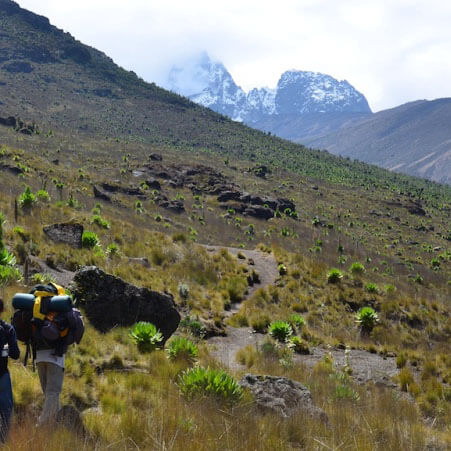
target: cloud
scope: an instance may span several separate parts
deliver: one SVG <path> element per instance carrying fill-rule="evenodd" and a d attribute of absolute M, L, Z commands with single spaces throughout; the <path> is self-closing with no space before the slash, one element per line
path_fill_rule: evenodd
<path fill-rule="evenodd" d="M 68 31 L 78 39 L 103 51 L 124 67 L 134 71 L 147 80 L 163 83 L 170 67 L 205 50 L 215 59 L 222 61 L 239 85 L 246 89 L 262 86 L 275 86 L 282 72 L 292 68 L 325 72 L 339 79 L 346 79 L 365 94 L 374 110 L 391 107 L 415 99 L 451 96 L 451 63 L 448 58 L 451 53 L 451 3 L 440 0 L 323 0 L 281 0 L 277 2 L 265 0 L 229 0 L 222 3 L 202 0 L 181 1 L 171 0 L 64 0 L 19 0 L 20 5 L 50 18 L 52 23 Z"/>

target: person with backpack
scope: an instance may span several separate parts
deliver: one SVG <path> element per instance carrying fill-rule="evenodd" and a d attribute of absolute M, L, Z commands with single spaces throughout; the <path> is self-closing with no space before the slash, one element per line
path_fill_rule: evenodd
<path fill-rule="evenodd" d="M 0 350 L 1 354 L 0 361 L 0 443 L 5 443 L 8 434 L 13 408 L 13 398 L 11 380 L 8 368 L 8 357 L 17 360 L 20 355 L 15 332 L 14 327 L 0 319 Z M 0 299 L 0 317 L 4 310 L 4 304 L 2 299 Z"/>
<path fill-rule="evenodd" d="M 79 344 L 83 335 L 84 329 L 83 319 L 78 309 L 73 308 L 71 298 L 65 294 L 64 288 L 52 282 L 47 285 L 36 285 L 29 294 L 17 293 L 13 298 L 13 306 L 16 310 L 12 321 L 16 328 L 19 340 L 27 344 L 27 352 L 24 362 L 25 366 L 30 347 L 33 355 L 33 362 L 37 367 L 41 387 L 45 397 L 43 408 L 37 424 L 39 426 L 55 421 L 59 408 L 59 398 L 63 387 L 65 355 L 69 345 L 75 343 Z"/>

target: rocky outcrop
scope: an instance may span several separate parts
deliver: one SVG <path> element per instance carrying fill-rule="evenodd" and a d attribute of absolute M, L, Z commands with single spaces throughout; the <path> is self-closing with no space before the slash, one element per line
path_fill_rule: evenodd
<path fill-rule="evenodd" d="M 277 413 L 283 417 L 287 418 L 301 411 L 307 415 L 323 422 L 328 423 L 329 419 L 324 411 L 313 404 L 313 402 L 310 391 L 300 383 L 284 377 L 266 376 L 262 376 L 246 374 L 239 382 L 242 387 L 248 389 L 253 394 L 257 407 L 263 411 L 272 411 Z"/>
<path fill-rule="evenodd" d="M 119 278 L 105 272 L 94 266 L 82 267 L 75 275 L 70 289 L 79 305 L 84 308 L 85 314 L 93 326 L 102 332 L 106 332 L 116 326 L 130 326 L 139 321 L 147 321 L 152 323 L 160 330 L 164 337 L 165 342 L 177 328 L 180 321 L 180 317 L 171 294 L 153 291 L 146 288 L 140 288 L 126 282 Z"/>
<path fill-rule="evenodd" d="M 83 225 L 78 223 L 61 223 L 59 224 L 54 224 L 43 228 L 43 232 L 53 241 L 57 243 L 64 243 L 69 245 L 75 248 L 81 248 L 82 246 Z"/>
<path fill-rule="evenodd" d="M 144 194 L 142 190 L 140 188 L 136 187 L 124 187 L 116 184 L 106 183 L 106 182 L 101 184 L 102 189 L 107 192 L 112 193 L 120 193 L 132 196 L 139 196 Z"/>
<path fill-rule="evenodd" d="M 4 118 L 0 117 L 0 125 L 13 128 L 16 131 L 23 134 L 30 135 L 37 133 L 39 129 L 37 125 L 33 123 L 29 124 L 20 119 L 13 116 L 8 116 L 10 117 Z"/>
<path fill-rule="evenodd" d="M 111 197 L 101 189 L 98 187 L 94 185 L 93 187 L 94 197 L 108 202 L 111 202 Z"/>

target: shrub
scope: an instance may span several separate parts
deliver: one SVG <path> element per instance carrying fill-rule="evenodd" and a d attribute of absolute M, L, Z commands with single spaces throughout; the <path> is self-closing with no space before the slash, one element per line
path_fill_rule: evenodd
<path fill-rule="evenodd" d="M 19 203 L 20 207 L 24 209 L 28 209 L 32 207 L 32 205 L 36 202 L 36 198 L 34 194 L 31 191 L 30 187 L 28 186 L 27 185 L 24 191 L 19 197 Z"/>
<path fill-rule="evenodd" d="M 350 272 L 355 275 L 360 275 L 364 273 L 365 272 L 365 268 L 364 265 L 359 262 L 353 262 L 350 267 Z"/>
<path fill-rule="evenodd" d="M 108 221 L 102 218 L 100 215 L 96 214 L 95 216 L 94 214 L 91 220 L 91 224 L 94 224 L 102 228 L 106 229 L 110 229 L 110 225 Z"/>
<path fill-rule="evenodd" d="M 188 316 L 181 321 L 180 320 L 180 325 L 181 327 L 186 329 L 194 336 L 202 338 L 204 337 L 206 333 L 206 329 L 204 325 L 197 319 L 192 319 Z"/>
<path fill-rule="evenodd" d="M 275 339 L 280 342 L 286 342 L 293 332 L 292 328 L 290 324 L 284 321 L 273 321 L 269 326 L 269 334 Z"/>
<path fill-rule="evenodd" d="M 301 354 L 310 354 L 310 350 L 307 342 L 301 338 L 297 336 L 291 336 L 289 340 L 289 342 L 295 352 Z"/>
<path fill-rule="evenodd" d="M 396 287 L 394 285 L 390 284 L 386 284 L 384 288 L 386 293 L 388 294 L 390 293 L 394 293 L 396 291 Z"/>
<path fill-rule="evenodd" d="M 397 377 L 398 381 L 399 381 L 401 390 L 404 391 L 408 391 L 409 386 L 413 383 L 414 383 L 414 379 L 413 375 L 409 369 L 405 367 L 400 370 L 400 371 Z"/>
<path fill-rule="evenodd" d="M 373 283 L 370 282 L 365 285 L 365 290 L 369 293 L 378 293 L 379 290 L 378 289 L 377 285 L 374 283 Z"/>
<path fill-rule="evenodd" d="M 287 270 L 286 266 L 282 263 L 281 262 L 278 266 L 278 271 L 281 276 L 285 275 L 287 274 Z"/>
<path fill-rule="evenodd" d="M 99 240 L 98 236 L 94 232 L 88 231 L 84 231 L 82 237 L 82 246 L 86 248 L 93 248 L 99 244 Z"/>
<path fill-rule="evenodd" d="M 30 233 L 26 232 L 23 228 L 19 226 L 15 226 L 13 230 L 13 233 L 17 234 L 24 242 L 28 242 L 30 238 Z"/>
<path fill-rule="evenodd" d="M 115 243 L 112 243 L 108 245 L 107 250 L 107 254 L 111 257 L 113 257 L 119 254 L 120 252 L 119 246 Z"/>
<path fill-rule="evenodd" d="M 48 284 L 55 281 L 54 277 L 50 274 L 46 273 L 35 273 L 34 275 L 33 273 L 32 279 L 33 283 L 38 284 Z"/>
<path fill-rule="evenodd" d="M 4 266 L 0 265 L 0 286 L 3 286 L 8 284 L 12 282 L 18 281 L 21 279 L 21 275 L 18 269 L 13 266 L 8 265 Z"/>
<path fill-rule="evenodd" d="M 178 360 L 176 359 L 184 360 L 190 362 L 194 361 L 198 355 L 198 351 L 197 347 L 193 342 L 186 338 L 182 337 L 175 337 L 170 341 L 169 346 L 167 350 L 168 356 L 170 360 Z"/>
<path fill-rule="evenodd" d="M 47 203 L 50 202 L 51 199 L 48 192 L 46 190 L 42 189 L 36 192 L 36 197 L 39 202 Z"/>
<path fill-rule="evenodd" d="M 438 270 L 440 267 L 440 263 L 441 265 L 440 259 L 436 258 L 433 258 L 431 261 L 431 268 L 434 270 Z"/>
<path fill-rule="evenodd" d="M 330 283 L 339 283 L 343 276 L 342 272 L 339 269 L 333 268 L 331 269 L 330 269 L 327 275 L 327 282 Z"/>
<path fill-rule="evenodd" d="M 181 374 L 178 384 L 183 395 L 189 399 L 207 396 L 230 402 L 236 402 L 240 400 L 243 393 L 242 389 L 235 379 L 225 372 L 221 370 L 201 367 L 197 367 L 185 371 Z"/>
<path fill-rule="evenodd" d="M 376 312 L 375 312 L 373 308 L 367 306 L 360 309 L 356 315 L 356 321 L 364 331 L 371 331 L 378 321 L 378 316 Z"/>
<path fill-rule="evenodd" d="M 300 315 L 298 314 L 292 314 L 289 319 L 289 323 L 294 327 L 298 329 L 301 329 L 306 323 L 305 319 Z"/>
<path fill-rule="evenodd" d="M 130 338 L 136 343 L 140 352 L 150 352 L 154 350 L 163 339 L 163 336 L 159 330 L 151 323 L 142 321 L 137 323 L 130 329 L 129 334 Z"/>
<path fill-rule="evenodd" d="M 397 368 L 404 368 L 407 362 L 407 357 L 405 353 L 401 353 L 397 356 L 396 361 Z"/>
<path fill-rule="evenodd" d="M 258 313 L 260 314 L 255 315 L 250 318 L 250 325 L 256 333 L 266 333 L 271 322 L 270 316 L 263 314 Z"/>

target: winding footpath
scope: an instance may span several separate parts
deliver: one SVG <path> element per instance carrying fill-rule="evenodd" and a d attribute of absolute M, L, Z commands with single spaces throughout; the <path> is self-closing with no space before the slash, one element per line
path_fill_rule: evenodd
<path fill-rule="evenodd" d="M 351 350 L 348 358 L 349 364 L 353 371 L 352 377 L 356 382 L 364 384 L 371 381 L 377 385 L 389 387 L 397 387 L 391 378 L 398 373 L 394 357 L 387 357 L 361 350 Z M 265 334 L 256 333 L 249 327 L 238 328 L 227 326 L 227 337 L 213 337 L 208 340 L 211 350 L 211 354 L 224 365 L 235 371 L 245 370 L 247 368 L 236 361 L 236 356 L 238 351 L 248 345 L 259 346 L 266 338 Z M 232 315 L 238 312 L 242 304 L 260 288 L 266 288 L 270 285 L 274 285 L 279 276 L 277 262 L 272 254 L 264 253 L 258 250 L 248 250 L 225 247 L 231 254 L 237 256 L 239 252 L 247 258 L 242 263 L 248 263 L 250 269 L 254 268 L 260 277 L 260 282 L 249 288 L 245 298 L 241 303 L 234 304 L 228 314 Z M 331 353 L 336 368 L 344 367 L 346 362 L 345 351 L 341 349 L 326 349 L 319 347 L 313 347 L 310 355 L 303 355 L 295 354 L 294 358 L 295 362 L 312 367 L 322 359 L 326 353 Z M 223 247 L 217 246 L 205 246 L 208 252 L 215 252 Z"/>

